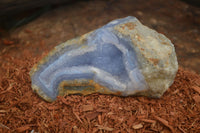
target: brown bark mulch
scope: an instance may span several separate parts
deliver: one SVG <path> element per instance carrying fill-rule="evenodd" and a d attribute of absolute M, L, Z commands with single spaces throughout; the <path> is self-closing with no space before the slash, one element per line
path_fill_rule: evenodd
<path fill-rule="evenodd" d="M 154 132 L 164 132 L 162 133 L 172 132 L 176 133 L 180 132 L 185 133 L 200 132 L 200 76 L 193 72 L 187 71 L 182 68 L 179 68 L 178 72 L 173 85 L 168 90 L 160 99 L 152 99 L 144 97 L 122 97 L 107 95 L 94 94 L 86 96 L 74 95 L 59 97 L 54 103 L 47 103 L 40 98 L 32 91 L 30 78 L 28 74 L 31 68 L 39 59 L 31 57 L 31 53 L 25 50 L 22 51 L 23 57 L 19 58 L 9 55 L 9 53 L 1 55 L 2 60 L 0 62 L 4 71 L 0 75 L 0 132 L 70 132 L 75 132 L 79 133 L 86 132 L 97 132 L 101 133 L 106 132 L 136 132 L 138 133 L 143 132 L 147 133 Z"/>

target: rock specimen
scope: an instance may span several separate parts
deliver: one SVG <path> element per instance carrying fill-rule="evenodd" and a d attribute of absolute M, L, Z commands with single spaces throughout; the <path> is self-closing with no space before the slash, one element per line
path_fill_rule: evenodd
<path fill-rule="evenodd" d="M 36 92 L 43 98 L 48 101 L 54 101 L 58 95 L 81 94 L 85 95 L 93 93 L 113 94 L 122 96 L 135 95 L 140 95 L 159 98 L 164 93 L 173 82 L 178 68 L 178 64 L 174 47 L 170 40 L 163 35 L 143 25 L 134 17 L 128 17 L 112 21 L 106 25 L 98 29 L 59 45 L 38 63 L 32 69 L 30 73 L 32 82 L 32 89 Z"/>

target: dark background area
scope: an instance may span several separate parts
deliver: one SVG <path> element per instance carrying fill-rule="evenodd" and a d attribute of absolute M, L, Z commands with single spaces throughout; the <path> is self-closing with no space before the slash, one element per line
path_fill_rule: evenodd
<path fill-rule="evenodd" d="M 43 53 L 42 49 L 38 49 L 42 43 L 47 51 L 51 49 L 55 46 L 74 37 L 81 35 L 97 28 L 105 24 L 114 19 L 129 16 L 135 16 L 145 25 L 165 35 L 172 41 L 175 46 L 178 59 L 180 65 L 187 69 L 190 69 L 200 74 L 200 16 L 199 1 L 197 0 L 190 1 L 186 0 L 181 1 L 177 0 L 173 1 L 173 0 L 168 1 L 160 0 L 155 1 L 151 0 L 147 1 L 143 0 L 105 0 L 99 1 L 79 0 L 71 0 L 49 1 L 42 1 L 44 0 L 37 1 L 21 0 L 17 1 L 13 0 L 9 1 L 4 0 L 0 2 L 0 36 L 1 34 L 0 43 L 0 53 L 6 49 L 11 49 L 8 47 L 16 48 L 20 46 L 26 49 L 30 49 L 30 48 L 25 46 L 29 44 L 38 48 L 31 49 L 35 54 L 41 54 Z M 14 56 L 20 55 L 20 51 L 15 51 Z M 10 50 L 5 52 L 11 52 Z"/>

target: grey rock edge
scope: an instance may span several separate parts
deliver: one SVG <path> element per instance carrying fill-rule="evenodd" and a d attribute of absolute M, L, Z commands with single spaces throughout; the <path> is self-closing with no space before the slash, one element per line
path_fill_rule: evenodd
<path fill-rule="evenodd" d="M 32 84 L 32 89 L 40 95 L 44 99 L 50 102 L 55 100 L 58 95 L 81 94 L 85 95 L 94 93 L 111 94 L 123 96 L 135 95 L 139 95 L 157 98 L 161 97 L 173 82 L 178 69 L 178 64 L 174 46 L 169 39 L 168 39 L 163 35 L 143 25 L 134 17 L 129 16 L 125 18 L 115 20 L 98 29 L 76 38 L 70 40 L 57 46 L 45 57 L 36 64 L 32 69 L 30 73 Z"/>

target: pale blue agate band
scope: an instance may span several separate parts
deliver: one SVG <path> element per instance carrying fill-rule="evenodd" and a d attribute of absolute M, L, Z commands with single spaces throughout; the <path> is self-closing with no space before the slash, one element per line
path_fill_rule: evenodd
<path fill-rule="evenodd" d="M 108 88 L 114 92 L 122 92 L 122 96 L 126 96 L 135 93 L 136 90 L 143 90 L 147 89 L 147 85 L 138 65 L 137 59 L 131 40 L 127 37 L 120 37 L 115 33 L 114 26 L 125 22 L 130 19 L 134 19 L 134 17 L 126 17 L 128 18 L 115 20 L 89 34 L 86 41 L 81 46 L 73 45 L 66 45 L 66 47 L 61 49 L 56 53 L 50 56 L 47 61 L 43 64 L 39 66 L 38 71 L 34 72 L 31 78 L 33 84 L 42 90 L 45 95 L 51 99 L 55 100 L 58 94 L 58 90 L 57 88 L 60 82 L 64 81 L 92 79 L 97 83 Z M 56 47 L 59 49 L 59 46 Z"/>

